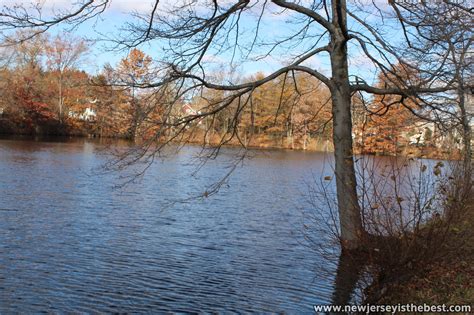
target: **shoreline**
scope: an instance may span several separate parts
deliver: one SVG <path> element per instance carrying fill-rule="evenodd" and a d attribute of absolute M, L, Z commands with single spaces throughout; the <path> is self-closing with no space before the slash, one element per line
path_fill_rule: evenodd
<path fill-rule="evenodd" d="M 438 259 L 430 260 L 425 263 L 420 263 L 416 268 L 409 266 L 397 271 L 388 271 L 377 275 L 378 281 L 368 286 L 367 301 L 372 304 L 388 304 L 392 305 L 412 303 L 421 305 L 425 304 L 436 305 L 469 305 L 474 306 L 474 288 L 471 283 L 474 276 L 474 266 L 472 262 L 474 258 L 474 201 L 471 196 L 460 209 L 464 215 L 462 219 L 454 223 L 450 231 L 453 236 L 440 246 Z"/>
<path fill-rule="evenodd" d="M 44 134 L 0 133 L 0 139 L 27 140 L 35 140 L 39 141 L 77 139 L 95 139 L 99 141 L 123 141 L 129 143 L 135 143 L 130 138 L 121 136 L 98 136 L 91 134 L 66 134 L 62 135 L 56 134 Z M 413 158 L 437 160 L 456 161 L 462 160 L 459 152 L 449 155 L 437 150 L 430 150 L 426 152 L 415 147 L 411 147 L 407 150 L 403 150 L 399 154 L 375 152 L 362 152 L 356 148 L 354 150 L 354 156 L 362 155 L 388 157 L 396 157 Z M 299 146 L 278 145 L 268 142 L 256 144 L 249 144 L 246 148 L 254 150 L 270 150 L 287 151 L 310 152 L 333 153 L 332 145 L 332 141 L 319 139 L 315 139 L 316 142 L 320 142 L 330 143 L 326 147 L 326 149 L 322 149 L 316 145 L 308 146 L 306 149 Z M 198 137 L 194 137 L 186 142 L 187 145 L 192 145 L 203 146 L 203 141 Z M 227 147 L 236 148 L 243 146 L 239 143 L 234 143 L 230 142 L 222 145 L 222 147 Z M 216 147 L 219 143 L 216 141 L 210 141 L 204 145 L 209 148 Z"/>

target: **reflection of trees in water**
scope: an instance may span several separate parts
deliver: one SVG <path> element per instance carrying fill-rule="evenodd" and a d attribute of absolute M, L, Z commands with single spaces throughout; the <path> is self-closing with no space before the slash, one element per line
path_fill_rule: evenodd
<path fill-rule="evenodd" d="M 320 209 L 316 212 L 315 209 L 322 205 L 315 204 L 316 200 L 321 201 L 322 195 L 317 193 L 310 186 L 310 202 L 313 206 L 311 210 L 303 213 L 305 222 L 304 225 L 304 235 L 309 248 L 314 252 L 317 257 L 317 263 L 315 277 L 315 282 L 328 283 L 332 283 L 332 293 L 328 304 L 343 305 L 363 301 L 364 297 L 363 295 L 364 289 L 368 286 L 365 282 L 364 263 L 358 256 L 350 253 L 341 252 L 339 241 L 337 234 L 337 220 L 331 216 L 331 211 Z M 331 192 L 325 191 L 326 196 L 323 198 L 330 198 Z"/>
<path fill-rule="evenodd" d="M 339 258 L 335 281 L 334 285 L 334 289 L 332 299 L 332 304 L 337 305 L 343 305 L 348 304 L 352 301 L 354 293 L 356 293 L 357 285 L 361 277 L 361 273 L 363 265 L 362 263 L 349 254 L 341 253 Z"/>
<path fill-rule="evenodd" d="M 329 242 L 327 246 L 321 246 L 317 248 L 311 247 L 315 252 L 317 256 L 314 283 L 331 283 L 332 287 L 326 296 L 325 305 L 338 305 L 361 304 L 365 301 L 366 297 L 365 295 L 366 289 L 370 286 L 372 277 L 370 271 L 364 261 L 357 254 L 345 253 L 336 254 L 339 250 L 337 246 L 330 248 Z"/>

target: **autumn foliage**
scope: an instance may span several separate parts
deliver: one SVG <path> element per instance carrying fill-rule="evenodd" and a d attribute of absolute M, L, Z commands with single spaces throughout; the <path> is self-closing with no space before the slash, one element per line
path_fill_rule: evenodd
<path fill-rule="evenodd" d="M 126 136 L 129 128 L 116 129 L 116 125 L 125 126 L 131 123 L 129 117 L 124 117 L 124 112 L 130 111 L 130 106 L 123 90 L 112 87 L 110 74 L 107 78 L 107 68 L 101 74 L 93 76 L 79 69 L 87 57 L 87 46 L 84 40 L 64 35 L 58 35 L 52 39 L 46 35 L 36 37 L 29 41 L 7 45 L 2 52 L 2 58 L 11 62 L 4 64 L 0 71 L 0 92 L 2 96 L 0 100 L 0 133 L 69 135 Z"/>
<path fill-rule="evenodd" d="M 368 102 L 362 110 L 363 119 L 359 120 L 355 125 L 356 142 L 360 153 L 372 154 L 395 155 L 402 153 L 409 146 L 414 144 L 410 142 L 410 138 L 416 131 L 414 130 L 417 124 L 424 122 L 416 115 L 421 113 L 421 109 L 418 104 L 417 100 L 398 95 L 375 95 L 373 99 Z M 376 86 L 382 88 L 397 87 L 402 84 L 402 81 L 407 82 L 416 80 L 416 74 L 400 66 L 395 66 L 392 72 L 379 74 Z M 357 106 L 362 106 L 358 100 L 352 102 Z M 423 146 L 430 143 L 423 141 Z"/>
<path fill-rule="evenodd" d="M 231 144 L 253 147 L 273 147 L 310 150 L 332 150 L 332 107 L 330 94 L 326 86 L 312 76 L 301 74 L 285 74 L 232 101 L 230 105 L 212 115 L 205 115 L 201 118 L 192 116 L 212 111 L 229 96 L 225 92 L 203 88 L 195 92 L 192 98 L 176 98 L 173 86 L 167 85 L 154 88 L 148 85 L 157 79 L 156 61 L 144 52 L 135 48 L 114 66 L 107 63 L 99 74 L 91 75 L 80 69 L 88 57 L 88 45 L 83 39 L 62 35 L 51 37 L 43 35 L 26 42 L 12 44 L 4 49 L 2 59 L 10 61 L 0 68 L 0 133 L 72 135 L 90 135 L 100 137 L 122 137 L 140 141 L 153 139 L 166 142 L 179 134 L 179 141 L 204 143 L 208 145 Z M 353 132 L 355 148 L 357 153 L 395 155 L 418 145 L 409 142 L 420 119 L 416 117 L 420 110 L 416 100 L 394 95 L 375 96 L 372 100 L 355 94 L 352 100 Z M 416 74 L 397 66 L 390 72 L 379 74 L 377 86 L 383 88 L 397 86 L 398 83 L 417 79 Z M 241 78 L 241 82 L 250 82 L 266 77 L 262 72 Z M 214 74 L 216 82 L 225 81 L 225 72 Z M 425 127 L 423 138 L 432 137 L 432 132 Z M 424 140 L 423 146 L 431 144 Z"/>

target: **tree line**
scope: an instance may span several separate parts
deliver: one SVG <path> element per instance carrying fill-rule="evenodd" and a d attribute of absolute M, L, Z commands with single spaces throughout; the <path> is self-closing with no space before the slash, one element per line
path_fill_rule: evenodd
<path fill-rule="evenodd" d="M 34 37 L 29 41 L 15 42 L 7 39 L 2 45 L 0 74 L 1 80 L 0 93 L 2 97 L 0 101 L 1 116 L 0 132 L 14 134 L 57 135 L 92 135 L 102 137 L 115 137 L 132 138 L 140 107 L 144 100 L 137 96 L 133 88 L 122 86 L 121 81 L 127 82 L 131 77 L 135 80 L 143 80 L 147 57 L 140 50 L 134 50 L 115 67 L 106 64 L 100 74 L 89 74 L 83 69 L 90 61 L 91 53 L 88 42 L 81 38 L 62 33 L 52 37 L 46 33 Z M 17 32 L 16 37 L 28 36 L 29 32 Z"/>
<path fill-rule="evenodd" d="M 107 63 L 99 74 L 92 75 L 83 70 L 85 64 L 89 62 L 91 53 L 85 40 L 61 34 L 54 36 L 42 34 L 29 41 L 6 43 L 2 56 L 3 63 L 0 74 L 2 79 L 0 107 L 2 111 L 2 122 L 0 131 L 4 133 L 66 135 L 91 135 L 99 137 L 119 137 L 137 140 L 153 136 L 153 126 L 163 123 L 167 103 L 173 100 L 173 88 L 144 91 L 141 86 L 152 81 L 155 63 L 151 56 L 134 47 L 115 67 Z M 240 141 L 249 146 L 286 148 L 295 149 L 332 150 L 332 119 L 330 91 L 321 81 L 307 74 L 298 74 L 291 76 L 283 75 L 255 89 L 250 96 L 251 105 L 239 113 L 239 139 L 230 143 L 238 146 Z M 427 125 L 426 121 L 418 118 L 400 103 L 387 105 L 394 102 L 394 97 L 376 97 L 367 104 L 357 94 L 352 101 L 352 112 L 356 147 L 359 153 L 382 154 L 398 154 L 422 147 L 432 147 L 427 153 L 440 152 L 434 148 L 439 138 L 448 136 L 447 142 L 456 148 L 457 137 L 453 136 L 453 129 L 446 130 L 430 127 L 416 127 Z M 235 102 L 214 117 L 201 117 L 188 126 L 189 141 L 197 142 L 202 139 L 207 143 L 216 144 L 231 126 L 238 104 Z M 222 102 L 226 95 L 220 91 L 205 89 L 189 99 L 181 99 L 166 119 L 176 121 L 187 115 L 203 112 L 213 104 Z M 250 82 L 264 78 L 264 72 L 241 77 L 242 82 Z M 380 74 L 377 85 L 389 84 L 390 80 Z M 164 140 L 178 130 L 170 130 Z"/>

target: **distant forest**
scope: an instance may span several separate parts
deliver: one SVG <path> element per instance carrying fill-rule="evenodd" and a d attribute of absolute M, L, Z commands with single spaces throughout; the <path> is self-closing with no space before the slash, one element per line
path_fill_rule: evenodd
<path fill-rule="evenodd" d="M 238 100 L 213 116 L 200 117 L 200 112 L 224 101 L 227 92 L 205 89 L 192 97 L 175 103 L 171 109 L 166 105 L 173 97 L 174 87 L 170 85 L 156 89 L 140 88 L 153 80 L 155 61 L 139 49 L 132 49 L 127 56 L 116 65 L 106 65 L 99 74 L 92 75 L 82 70 L 85 62 L 90 62 L 90 51 L 85 40 L 67 35 L 48 36 L 46 33 L 20 43 L 6 44 L 1 52 L 0 83 L 0 133 L 9 134 L 83 136 L 100 137 L 117 137 L 140 141 L 156 136 L 158 126 L 169 125 L 167 133 L 158 135 L 168 142 L 178 133 L 181 141 L 221 144 L 223 135 L 236 126 L 229 126 L 238 122 L 237 135 L 226 145 L 242 144 L 246 146 L 332 151 L 332 129 L 331 96 L 327 87 L 315 78 L 306 74 L 282 75 L 276 79 L 255 89 L 247 101 L 251 104 L 237 111 Z M 410 108 L 398 101 L 395 95 L 375 96 L 369 103 L 355 93 L 352 101 L 353 135 L 356 153 L 422 155 L 433 157 L 456 157 L 460 149 L 460 135 L 456 128 L 441 128 L 433 123 L 417 118 L 415 104 Z M 172 128 L 173 124 L 184 117 L 192 117 L 184 126 L 185 132 Z M 250 76 L 242 76 L 241 82 L 253 81 L 264 77 L 264 73 L 256 73 Z M 395 80 L 379 75 L 377 85 L 385 87 Z M 225 74 L 217 72 L 213 75 L 218 79 L 225 80 Z M 400 66 L 397 71 L 401 78 L 407 70 Z"/>

